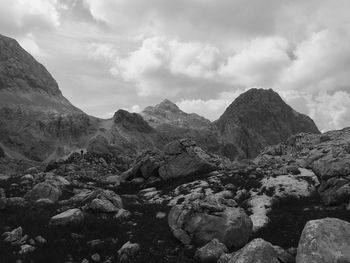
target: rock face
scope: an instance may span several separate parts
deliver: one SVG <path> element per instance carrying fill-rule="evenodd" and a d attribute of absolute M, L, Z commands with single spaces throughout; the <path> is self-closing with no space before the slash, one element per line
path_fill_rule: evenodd
<path fill-rule="evenodd" d="M 174 236 L 180 240 L 184 244 L 189 244 L 193 243 L 198 246 L 203 246 L 215 238 L 229 248 L 238 248 L 246 244 L 252 232 L 252 221 L 245 213 L 243 209 L 235 207 L 234 203 L 227 201 L 209 197 L 208 197 L 203 200 L 198 200 L 180 205 L 177 205 L 172 208 L 168 216 L 168 222 Z"/>
<path fill-rule="evenodd" d="M 277 93 L 271 90 L 252 89 L 240 95 L 240 96 L 229 106 L 221 117 L 213 123 L 218 127 L 222 139 L 224 143 L 223 153 L 232 159 L 249 158 L 256 157 L 263 148 L 269 145 L 273 145 L 281 142 L 287 139 L 291 135 L 303 132 L 320 133 L 312 120 L 308 117 L 295 111 L 283 101 Z"/>
<path fill-rule="evenodd" d="M 232 254 L 227 261 L 220 261 L 218 262 L 237 263 L 257 263 L 255 262 L 264 263 L 293 263 L 294 261 L 293 257 L 282 249 L 274 246 L 270 243 L 260 238 L 258 238 L 253 240 L 248 244 L 237 252 Z"/>
<path fill-rule="evenodd" d="M 296 259 L 296 263 L 318 263 L 341 262 L 350 262 L 350 223 L 336 218 L 326 218 L 322 219 L 309 221 L 305 226 L 300 239 Z"/>

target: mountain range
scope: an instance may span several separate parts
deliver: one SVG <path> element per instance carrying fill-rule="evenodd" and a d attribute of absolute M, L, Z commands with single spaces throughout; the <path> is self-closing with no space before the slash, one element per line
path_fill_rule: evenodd
<path fill-rule="evenodd" d="M 194 140 L 203 148 L 215 153 L 227 156 L 232 160 L 256 157 L 264 147 L 284 141 L 291 135 L 302 132 L 320 133 L 312 119 L 305 115 L 298 113 L 285 103 L 277 93 L 272 90 L 252 89 L 240 95 L 225 111 L 218 120 L 212 122 L 197 114 L 184 112 L 174 103 L 166 99 L 157 105 L 147 107 L 140 113 L 133 113 L 123 110 L 118 110 L 111 119 L 102 119 L 90 116 L 71 104 L 62 94 L 55 80 L 48 71 L 18 44 L 16 40 L 0 35 L 0 144 L 6 155 L 16 158 L 22 158 L 40 161 L 48 161 L 66 156 L 75 151 L 86 150 L 114 154 L 123 154 L 134 156 L 147 149 L 162 149 L 164 145 L 175 139 L 187 138 Z"/>

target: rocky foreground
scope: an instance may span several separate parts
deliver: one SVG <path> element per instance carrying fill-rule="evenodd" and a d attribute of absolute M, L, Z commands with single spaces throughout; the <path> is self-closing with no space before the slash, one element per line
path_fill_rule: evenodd
<path fill-rule="evenodd" d="M 265 148 L 256 159 L 233 162 L 226 158 L 207 152 L 188 139 L 176 140 L 166 145 L 163 150 L 145 151 L 132 161 L 107 154 L 88 153 L 71 155 L 68 159 L 44 165 L 39 163 L 11 160 L 3 154 L 0 158 L 0 229 L 1 233 L 0 248 L 1 262 L 230 262 L 265 262 L 271 263 L 350 262 L 350 149 L 350 128 L 339 131 L 329 132 L 321 135 L 309 134 L 299 134 L 291 137 L 284 143 Z"/>

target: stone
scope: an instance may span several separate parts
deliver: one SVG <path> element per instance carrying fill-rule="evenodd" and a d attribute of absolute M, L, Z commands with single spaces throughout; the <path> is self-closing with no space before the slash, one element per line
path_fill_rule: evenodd
<path fill-rule="evenodd" d="M 228 250 L 226 246 L 218 241 L 217 239 L 214 239 L 208 243 L 204 246 L 198 249 L 197 249 L 195 257 L 196 256 L 199 260 L 200 262 L 205 263 L 216 263 L 221 256 L 223 254 L 228 252 Z"/>
<path fill-rule="evenodd" d="M 34 251 L 35 249 L 35 247 L 31 245 L 25 244 L 21 246 L 20 249 L 19 253 L 20 255 L 24 255 Z"/>
<path fill-rule="evenodd" d="M 89 206 L 90 208 L 91 209 L 98 212 L 104 212 L 106 213 L 117 212 L 119 208 L 114 206 L 111 201 L 110 201 L 107 199 L 101 199 L 97 198 L 93 200 L 92 200 Z"/>
<path fill-rule="evenodd" d="M 55 226 L 78 225 L 79 225 L 83 223 L 85 218 L 84 214 L 81 210 L 77 208 L 73 208 L 63 212 L 54 216 L 50 219 L 50 225 Z"/>
<path fill-rule="evenodd" d="M 101 258 L 99 254 L 97 253 L 96 253 L 92 255 L 91 258 L 93 262 L 100 262 Z"/>
<path fill-rule="evenodd" d="M 22 227 L 17 227 L 19 228 L 14 229 L 10 232 L 7 232 L 3 233 L 4 238 L 4 242 L 8 243 L 12 243 L 21 240 L 23 233 Z"/>
<path fill-rule="evenodd" d="M 235 253 L 232 254 L 227 262 L 228 263 L 258 263 L 256 262 L 263 263 L 294 263 L 294 258 L 289 254 L 281 248 L 276 249 L 272 244 L 260 238 L 258 238 L 253 240 L 246 245 Z"/>
<path fill-rule="evenodd" d="M 140 245 L 137 243 L 132 243 L 129 241 L 123 245 L 118 251 L 117 253 L 118 255 L 118 262 L 123 263 L 128 262 L 135 258 L 137 255 L 140 249 Z"/>
<path fill-rule="evenodd" d="M 341 262 L 350 262 L 350 223 L 336 218 L 323 218 L 325 219 L 312 220 L 307 222 L 302 232 L 297 251 L 296 263 L 318 263 Z"/>
<path fill-rule="evenodd" d="M 238 248 L 246 244 L 252 232 L 253 225 L 249 216 L 240 208 L 227 206 L 220 201 L 208 197 L 203 200 L 196 200 L 187 204 L 186 203 L 174 206 L 170 211 L 168 217 L 168 223 L 174 236 L 186 245 L 193 243 L 198 246 L 203 246 L 215 238 L 220 242 L 224 244 L 229 248 Z"/>
<path fill-rule="evenodd" d="M 24 197 L 27 201 L 34 203 L 38 200 L 41 199 L 47 199 L 51 201 L 53 202 L 51 203 L 56 203 L 61 196 L 62 195 L 62 191 L 58 183 L 52 180 L 48 180 L 46 181 L 38 184 L 33 187 Z"/>

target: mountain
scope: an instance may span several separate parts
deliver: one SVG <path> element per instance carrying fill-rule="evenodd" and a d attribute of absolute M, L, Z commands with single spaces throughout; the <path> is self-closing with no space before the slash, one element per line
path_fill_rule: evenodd
<path fill-rule="evenodd" d="M 212 152 L 219 152 L 221 146 L 220 145 L 218 140 L 217 129 L 210 121 L 199 115 L 194 113 L 187 113 L 183 111 L 174 103 L 166 99 L 160 103 L 154 106 L 147 106 L 140 114 L 150 126 L 151 126 L 168 142 L 178 139 L 188 138 L 196 141 L 200 147 L 204 148 Z"/>
<path fill-rule="evenodd" d="M 82 113 L 82 111 L 72 105 L 62 94 L 56 82 L 47 70 L 19 45 L 16 40 L 0 35 L 0 103 L 1 107 L 28 109 L 35 111 L 45 111 L 55 113 Z"/>
<path fill-rule="evenodd" d="M 220 118 L 214 122 L 219 131 L 219 135 L 224 145 L 223 154 L 231 158 L 251 158 L 257 156 L 262 149 L 268 145 L 276 144 L 285 140 L 291 135 L 303 132 L 316 133 L 320 133 L 312 119 L 307 116 L 297 112 L 284 102 L 278 94 L 272 90 L 256 89 L 252 89 L 242 94 L 228 107 Z"/>
<path fill-rule="evenodd" d="M 154 106 L 149 106 L 144 109 L 140 114 L 152 127 L 158 127 L 164 124 L 167 124 L 183 128 L 198 129 L 208 129 L 212 128 L 211 122 L 203 117 L 197 114 L 193 113 L 189 114 L 179 109 L 179 108 L 176 104 L 166 99 L 160 103 Z"/>

